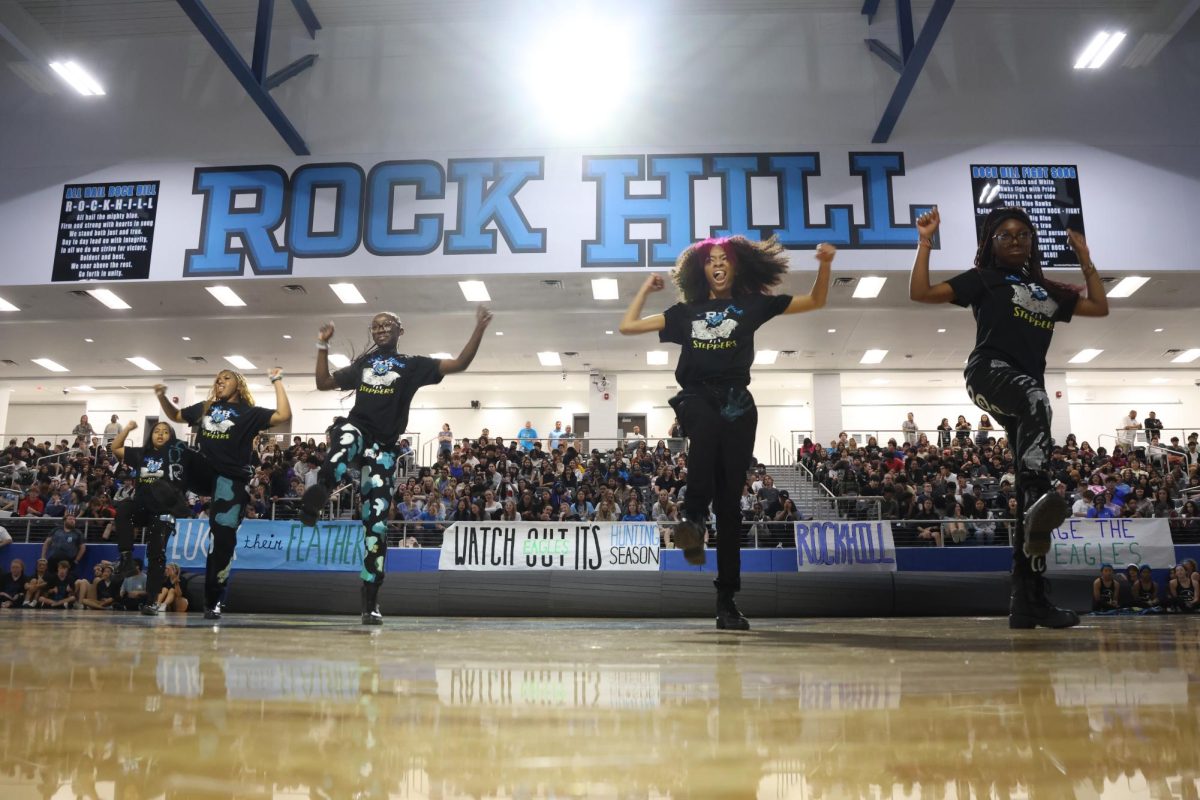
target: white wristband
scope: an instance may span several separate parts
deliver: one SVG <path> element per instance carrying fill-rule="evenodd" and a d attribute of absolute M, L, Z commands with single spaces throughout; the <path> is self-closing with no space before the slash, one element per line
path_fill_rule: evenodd
<path fill-rule="evenodd" d="M 327 351 L 329 347 L 328 343 L 323 341 L 319 340 L 315 342 L 315 345 L 318 350 L 322 350 Z"/>

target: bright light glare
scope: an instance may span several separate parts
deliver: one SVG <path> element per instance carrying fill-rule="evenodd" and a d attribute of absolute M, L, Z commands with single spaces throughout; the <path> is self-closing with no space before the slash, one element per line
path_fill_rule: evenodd
<path fill-rule="evenodd" d="M 338 368 L 343 368 L 347 366 L 351 363 L 349 358 L 343 354 L 337 353 L 330 353 L 327 358 L 329 363 Z"/>
<path fill-rule="evenodd" d="M 1184 351 L 1171 360 L 1174 363 L 1191 363 L 1200 357 L 1200 349 L 1195 348 Z"/>
<path fill-rule="evenodd" d="M 1102 67 L 1124 40 L 1126 36 L 1125 32 L 1110 33 L 1106 31 L 1101 31 L 1094 37 L 1074 64 L 1074 69 L 1098 69 Z"/>
<path fill-rule="evenodd" d="M 617 279 L 605 278 L 600 278 L 591 280 L 593 296 L 595 300 L 615 300 L 619 299 L 619 291 Z"/>
<path fill-rule="evenodd" d="M 545 351 L 543 352 L 538 352 L 537 355 L 539 362 L 542 366 L 561 366 L 561 359 L 559 354 L 555 351 Z"/>
<path fill-rule="evenodd" d="M 869 349 L 865 351 L 860 363 L 865 364 L 877 364 L 882 362 L 889 351 L 885 349 Z"/>
<path fill-rule="evenodd" d="M 524 65 L 524 77 L 529 93 L 548 124 L 561 135 L 569 136 L 591 131 L 617 117 L 618 108 L 630 84 L 633 58 L 628 32 L 611 22 L 588 15 L 563 20 L 546 28 L 534 42 Z"/>
<path fill-rule="evenodd" d="M 243 356 L 239 355 L 228 355 L 224 357 L 226 361 L 236 368 L 242 370 L 251 370 L 255 369 L 255 365 Z"/>
<path fill-rule="evenodd" d="M 104 96 L 105 92 L 101 85 L 85 70 L 74 61 L 60 62 L 50 62 L 50 67 L 79 94 L 86 96 Z"/>
<path fill-rule="evenodd" d="M 878 296 L 887 279 L 885 277 L 867 276 L 863 276 L 858 282 L 851 297 L 862 299 L 870 299 Z"/>
<path fill-rule="evenodd" d="M 143 357 L 128 357 L 125 359 L 144 371 L 161 371 L 161 368 L 149 360 Z"/>
<path fill-rule="evenodd" d="M 32 359 L 32 362 L 52 372 L 65 372 L 69 371 L 67 368 L 48 358 L 36 358 Z"/>

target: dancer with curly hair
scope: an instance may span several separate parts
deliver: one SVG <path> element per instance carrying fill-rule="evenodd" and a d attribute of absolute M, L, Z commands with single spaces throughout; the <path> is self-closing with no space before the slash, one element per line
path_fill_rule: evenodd
<path fill-rule="evenodd" d="M 365 552 L 361 579 L 362 624 L 371 625 L 383 624 L 377 598 L 385 573 L 387 521 L 397 463 L 397 440 L 406 428 L 413 396 L 423 386 L 439 383 L 445 375 L 465 371 L 476 356 L 483 335 L 493 316 L 482 306 L 477 309 L 475 328 L 457 359 L 438 359 L 397 353 L 396 346 L 405 329 L 397 315 L 388 311 L 377 314 L 370 323 L 371 346 L 347 366 L 331 374 L 328 362 L 328 344 L 336 331 L 333 322 L 326 323 L 318 332 L 315 377 L 317 389 L 354 391 L 354 405 L 346 417 L 337 418 L 329 429 L 329 450 L 319 471 L 317 483 L 307 489 L 302 499 L 301 522 L 314 526 L 333 489 L 352 465 L 360 465 L 361 513 L 364 525 Z"/>
<path fill-rule="evenodd" d="M 1048 468 L 1051 450 L 1051 407 L 1044 380 L 1046 357 L 1056 323 L 1070 321 L 1073 316 L 1103 317 L 1108 314 L 1107 297 L 1083 235 L 1073 230 L 1068 234 L 1078 259 L 1086 282 L 1086 296 L 1079 288 L 1047 280 L 1042 270 L 1037 230 L 1023 208 L 1004 207 L 991 210 L 984 222 L 973 268 L 937 285 L 929 282 L 929 263 L 933 237 L 941 224 L 937 208 L 918 218 L 919 244 L 910 279 L 910 299 L 924 303 L 949 303 L 972 308 L 977 324 L 976 344 L 964 372 L 968 394 L 976 405 L 999 420 L 1012 444 L 1017 468 L 1017 523 L 1014 547 L 1009 623 L 1011 628 L 1070 627 L 1080 622 L 1076 612 L 1055 607 L 1047 595 L 1044 573 L 1053 530 L 1071 515 L 1068 503 L 1052 489 Z"/>
<path fill-rule="evenodd" d="M 752 457 L 757 424 L 757 410 L 748 388 L 755 353 L 754 332 L 776 315 L 806 312 L 825 306 L 835 248 L 825 243 L 816 247 L 817 275 L 810 294 L 794 296 L 771 293 L 789 268 L 785 250 L 774 238 L 763 243 L 737 236 L 702 240 L 679 255 L 672 276 L 681 300 L 662 313 L 641 317 L 647 297 L 665 287 L 661 274 L 650 275 L 631 302 L 619 327 L 623 335 L 657 332 L 660 340 L 682 346 L 675 377 L 682 390 L 670 401 L 689 440 L 687 485 L 681 522 L 675 528 L 674 541 L 690 564 L 705 563 L 704 542 L 710 503 L 717 519 L 716 625 L 718 629 L 749 630 L 749 622 L 735 605 L 734 596 L 740 589 L 740 495 Z"/>
<path fill-rule="evenodd" d="M 225 590 L 235 549 L 237 531 L 245 514 L 248 502 L 247 483 L 253 475 L 253 451 L 255 438 L 260 431 L 291 420 L 291 409 L 282 380 L 282 369 L 275 368 L 269 374 L 275 393 L 276 409 L 256 406 L 244 376 L 232 370 L 223 370 L 217 374 L 207 399 L 182 409 L 177 408 L 166 395 L 166 385 L 158 384 L 153 388 L 163 412 L 170 420 L 196 427 L 196 440 L 207 474 L 193 479 L 191 486 L 197 493 L 210 495 L 209 524 L 212 535 L 212 548 L 207 558 L 205 580 L 205 619 L 220 620 L 222 612 Z"/>

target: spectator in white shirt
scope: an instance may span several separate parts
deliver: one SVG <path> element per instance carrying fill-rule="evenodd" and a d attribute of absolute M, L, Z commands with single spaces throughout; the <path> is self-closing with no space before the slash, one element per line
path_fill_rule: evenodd
<path fill-rule="evenodd" d="M 1134 443 L 1136 436 L 1136 432 L 1141 429 L 1141 425 L 1137 420 L 1137 414 L 1136 410 L 1131 410 L 1125 418 L 1124 416 L 1118 426 L 1118 439 L 1124 450 L 1128 450 Z"/>
<path fill-rule="evenodd" d="M 1072 507 L 1072 516 L 1077 517 L 1087 517 L 1088 510 L 1093 506 L 1094 494 L 1090 489 L 1085 489 L 1082 493 L 1079 499 L 1076 500 Z"/>

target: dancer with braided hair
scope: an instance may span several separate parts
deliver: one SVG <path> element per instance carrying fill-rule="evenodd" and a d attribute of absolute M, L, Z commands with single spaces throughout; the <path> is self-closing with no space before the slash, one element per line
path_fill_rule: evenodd
<path fill-rule="evenodd" d="M 682 389 L 670 402 L 690 442 L 683 518 L 674 531 L 674 541 L 690 564 L 705 563 L 704 540 L 710 502 L 717 520 L 716 628 L 748 631 L 750 625 L 733 600 L 740 587 L 741 492 L 752 457 L 757 425 L 757 410 L 748 388 L 755 353 L 753 335 L 761 325 L 778 315 L 811 311 L 825 306 L 835 248 L 824 243 L 815 248 L 819 269 L 810 294 L 794 296 L 769 293 L 789 269 L 785 250 L 774 238 L 762 243 L 737 236 L 702 240 L 681 252 L 672 275 L 681 300 L 662 313 L 641 317 L 647 296 L 664 288 L 662 275 L 650 275 L 628 307 L 619 329 L 625 335 L 658 332 L 660 341 L 682 345 L 675 376 Z"/>
<path fill-rule="evenodd" d="M 336 331 L 332 321 L 321 327 L 317 336 L 316 389 L 354 391 L 354 405 L 346 417 L 338 417 L 329 429 L 329 448 L 319 472 L 317 483 L 307 489 L 302 499 L 301 522 L 314 526 L 332 491 L 353 464 L 360 465 L 361 513 L 364 525 L 365 553 L 361 578 L 362 624 L 371 625 L 383 624 L 377 598 L 385 573 L 387 521 L 396 469 L 397 440 L 406 427 L 413 397 L 422 386 L 439 383 L 445 375 L 465 371 L 472 362 L 493 315 L 482 306 L 477 309 L 475 329 L 456 359 L 436 359 L 397 353 L 396 346 L 405 329 L 397 315 L 388 311 L 377 314 L 370 323 L 371 346 L 349 365 L 331 374 L 328 363 L 328 343 Z"/>
<path fill-rule="evenodd" d="M 1014 545 L 1009 623 L 1011 628 L 1067 628 L 1080 622 L 1076 612 L 1055 607 L 1047 595 L 1044 573 L 1053 530 L 1071 515 L 1069 505 L 1052 488 L 1048 469 L 1051 450 L 1051 408 L 1044 381 L 1046 356 L 1056 323 L 1070 321 L 1073 316 L 1103 317 L 1108 314 L 1107 297 L 1082 233 L 1069 231 L 1069 240 L 1078 258 L 1086 284 L 1086 295 L 1079 288 L 1050 281 L 1043 275 L 1037 231 L 1027 213 L 1021 208 L 1003 207 L 992 210 L 985 220 L 973 268 L 946 281 L 930 285 L 929 264 L 932 239 L 941 223 L 936 207 L 916 220 L 920 239 L 910 279 L 910 299 L 924 303 L 949 303 L 972 308 L 977 324 L 976 344 L 964 372 L 968 394 L 976 405 L 1001 422 L 1012 445 L 1017 469 L 1017 523 Z"/>

